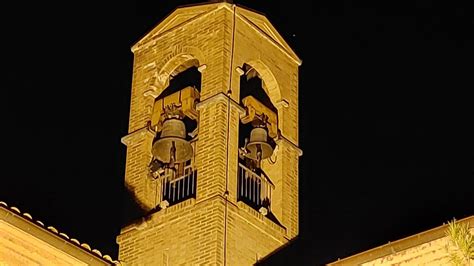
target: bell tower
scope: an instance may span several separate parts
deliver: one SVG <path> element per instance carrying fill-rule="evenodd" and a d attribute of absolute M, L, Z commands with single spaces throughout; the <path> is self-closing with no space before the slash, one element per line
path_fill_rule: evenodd
<path fill-rule="evenodd" d="M 298 146 L 298 71 L 301 61 L 264 15 L 225 1 L 178 8 L 133 46 L 134 59 L 129 126 L 128 134 L 121 140 L 127 147 L 125 183 L 134 200 L 146 213 L 143 217 L 124 227 L 117 239 L 119 246 L 119 260 L 128 265 L 252 265 L 298 235 L 298 160 L 302 153 Z"/>

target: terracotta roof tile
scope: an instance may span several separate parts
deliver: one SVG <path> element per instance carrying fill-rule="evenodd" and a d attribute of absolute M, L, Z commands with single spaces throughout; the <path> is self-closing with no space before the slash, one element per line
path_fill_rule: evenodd
<path fill-rule="evenodd" d="M 80 243 L 77 239 L 73 238 L 69 238 L 67 234 L 58 231 L 55 227 L 51 226 L 45 226 L 44 223 L 38 220 L 34 221 L 32 217 L 29 213 L 21 213 L 18 207 L 11 206 L 10 208 L 6 202 L 0 201 L 0 208 L 3 208 L 7 210 L 15 212 L 22 215 L 22 217 L 30 221 L 31 222 L 40 226 L 55 234 L 57 234 L 63 238 L 76 245 L 86 250 L 90 253 L 100 257 L 116 265 L 122 265 L 120 261 L 114 260 L 107 254 L 103 255 L 100 251 L 96 249 L 92 249 L 87 243 Z"/>

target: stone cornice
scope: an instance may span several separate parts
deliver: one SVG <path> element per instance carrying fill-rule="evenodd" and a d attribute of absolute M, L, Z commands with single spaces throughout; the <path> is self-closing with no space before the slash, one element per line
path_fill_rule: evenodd
<path fill-rule="evenodd" d="M 301 156 L 303 155 L 303 151 L 294 143 L 282 135 L 280 135 L 278 139 L 276 141 L 277 144 L 280 145 L 280 143 L 284 143 L 289 146 L 296 150 L 297 150 L 299 156 Z"/>
<path fill-rule="evenodd" d="M 149 135 L 150 137 L 154 137 L 155 135 L 155 133 L 146 126 L 142 128 L 130 133 L 127 135 L 121 138 L 121 141 L 124 145 L 129 146 L 138 140 L 142 139 L 145 135 Z"/>

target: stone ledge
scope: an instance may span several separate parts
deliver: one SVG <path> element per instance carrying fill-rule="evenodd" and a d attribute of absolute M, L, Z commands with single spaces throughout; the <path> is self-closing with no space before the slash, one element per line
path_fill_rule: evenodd
<path fill-rule="evenodd" d="M 144 127 L 142 128 L 130 133 L 127 135 L 121 138 L 121 142 L 125 145 L 127 146 L 131 146 L 133 143 L 142 138 L 144 137 L 142 136 L 149 135 L 150 137 L 154 137 L 155 135 L 156 134 L 147 127 Z"/>
<path fill-rule="evenodd" d="M 253 216 L 257 219 L 265 224 L 270 226 L 273 229 L 278 231 L 284 235 L 286 236 L 286 228 L 277 224 L 266 217 L 243 202 L 238 200 L 237 205 L 238 209 L 244 211 L 249 214 Z"/>
<path fill-rule="evenodd" d="M 289 103 L 286 99 L 282 98 L 278 100 L 277 101 L 275 105 L 275 107 L 280 108 L 280 107 L 287 108 L 289 107 Z"/>
<path fill-rule="evenodd" d="M 193 197 L 182 202 L 173 205 L 164 209 L 153 211 L 140 218 L 136 220 L 132 223 L 122 228 L 118 237 L 121 238 L 125 235 L 131 232 L 136 230 L 140 231 L 149 227 L 151 223 L 159 219 L 160 217 L 184 208 L 195 205 L 196 200 Z"/>
<path fill-rule="evenodd" d="M 287 144 L 294 149 L 297 150 L 299 156 L 301 156 L 303 155 L 303 151 L 295 144 L 291 141 L 282 135 L 280 135 L 278 139 L 276 141 L 277 145 L 280 145 L 280 143 L 284 143 Z"/>

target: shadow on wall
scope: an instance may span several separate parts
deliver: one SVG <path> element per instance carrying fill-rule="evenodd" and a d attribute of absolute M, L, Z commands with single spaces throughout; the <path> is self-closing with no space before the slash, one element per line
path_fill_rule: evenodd
<path fill-rule="evenodd" d="M 137 201 L 135 196 L 131 189 L 127 186 L 125 186 L 122 193 L 122 202 L 121 225 L 122 228 L 131 224 L 138 220 L 147 215 L 148 212 L 143 208 L 141 206 L 139 202 Z"/>

